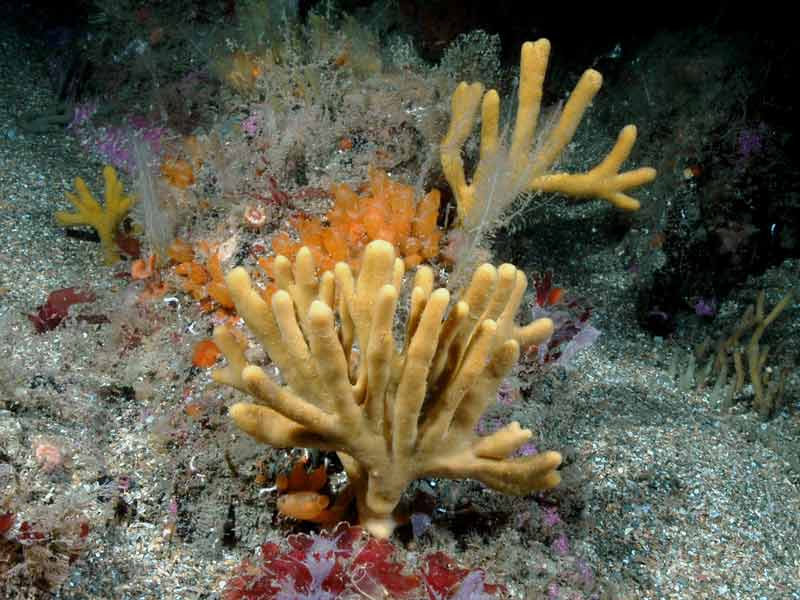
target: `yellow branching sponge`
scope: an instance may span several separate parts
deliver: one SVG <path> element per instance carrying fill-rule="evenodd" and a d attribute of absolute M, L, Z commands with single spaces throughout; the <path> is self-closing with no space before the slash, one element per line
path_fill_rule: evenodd
<path fill-rule="evenodd" d="M 57 211 L 54 216 L 60 225 L 67 226 L 90 226 L 96 230 L 100 238 L 105 264 L 112 265 L 120 259 L 115 241 L 115 235 L 120 224 L 130 209 L 134 201 L 133 197 L 125 195 L 115 169 L 111 166 L 106 166 L 103 171 L 105 182 L 105 202 L 102 206 L 93 196 L 83 179 L 78 176 L 75 180 L 75 188 L 78 194 L 67 192 L 66 196 L 75 208 L 76 212 Z"/>
<path fill-rule="evenodd" d="M 586 70 L 563 107 L 557 121 L 537 135 L 543 84 L 550 51 L 550 41 L 542 39 L 522 45 L 516 119 L 508 147 L 501 142 L 499 131 L 500 97 L 496 90 L 485 92 L 482 83 L 460 83 L 453 94 L 451 119 L 448 131 L 440 146 L 440 157 L 444 174 L 456 197 L 459 216 L 463 226 L 468 228 L 485 213 L 497 211 L 497 203 L 506 208 L 520 193 L 533 191 L 556 192 L 579 198 L 603 198 L 622 210 L 638 210 L 641 203 L 624 192 L 655 180 L 656 172 L 654 168 L 644 167 L 622 173 L 618 171 L 629 155 L 637 138 L 636 126 L 630 125 L 623 128 L 614 147 L 602 162 L 588 172 L 576 174 L 553 172 L 552 168 L 572 138 L 585 112 L 602 85 L 602 74 L 592 69 Z M 461 152 L 475 125 L 479 106 L 481 110 L 481 127 L 479 161 L 471 182 L 467 183 Z"/>
<path fill-rule="evenodd" d="M 376 536 L 388 537 L 395 527 L 393 512 L 409 482 L 422 477 L 471 478 L 504 493 L 521 495 L 558 485 L 561 456 L 556 451 L 521 457 L 511 456 L 533 436 L 514 422 L 487 436 L 476 435 L 477 421 L 495 398 L 499 384 L 518 359 L 520 345 L 543 342 L 553 331 L 553 322 L 541 318 L 521 328 L 513 323 L 527 284 L 524 274 L 508 263 L 498 268 L 485 264 L 478 268 L 460 300 L 451 305 L 447 289 L 435 289 L 432 269 L 420 266 L 414 275 L 403 342 L 394 339 L 395 318 L 405 269 L 390 243 L 380 240 L 368 243 L 357 279 L 346 262 L 317 277 L 311 251 L 303 247 L 293 264 L 282 256 L 275 261 L 276 280 L 280 289 L 267 305 L 242 267 L 228 273 L 226 280 L 237 310 L 280 371 L 285 384 L 281 386 L 258 366 L 248 363 L 243 342 L 229 327 L 217 327 L 213 339 L 227 358 L 227 366 L 213 372 L 214 379 L 252 396 L 256 403 L 236 403 L 229 411 L 237 426 L 259 441 L 278 447 L 310 447 L 337 452 L 352 485 L 361 524 Z"/>

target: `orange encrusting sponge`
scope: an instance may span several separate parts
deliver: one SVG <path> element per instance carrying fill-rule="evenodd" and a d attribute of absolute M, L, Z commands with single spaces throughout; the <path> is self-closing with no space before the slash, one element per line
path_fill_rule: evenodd
<path fill-rule="evenodd" d="M 278 232 L 272 239 L 272 249 L 276 255 L 282 255 L 293 260 L 301 247 L 306 246 L 311 250 L 315 263 L 321 271 L 332 270 L 337 262 L 346 262 L 357 272 L 364 248 L 371 241 L 380 239 L 390 242 L 404 261 L 407 268 L 411 268 L 438 255 L 442 232 L 437 226 L 440 203 L 440 192 L 434 188 L 418 202 L 414 202 L 414 187 L 391 180 L 386 173 L 378 169 L 369 168 L 369 180 L 365 195 L 360 195 L 346 184 L 333 184 L 331 191 L 335 203 L 323 220 L 313 217 L 301 217 L 291 220 L 299 236 L 299 242 L 285 231 Z M 258 260 L 268 275 L 272 276 L 272 258 Z"/>
<path fill-rule="evenodd" d="M 161 173 L 168 182 L 174 186 L 182 189 L 186 189 L 192 186 L 195 181 L 195 177 L 191 163 L 183 159 L 166 159 L 161 166 Z"/>
<path fill-rule="evenodd" d="M 208 244 L 200 243 L 201 248 L 207 257 L 205 266 L 196 260 L 194 249 L 189 243 L 181 240 L 175 240 L 170 246 L 167 251 L 168 256 L 176 263 L 175 273 L 181 277 L 184 291 L 192 295 L 194 299 L 200 302 L 203 309 L 210 312 L 214 307 L 214 303 L 229 311 L 233 311 L 235 307 L 224 280 L 224 275 L 217 250 Z"/>

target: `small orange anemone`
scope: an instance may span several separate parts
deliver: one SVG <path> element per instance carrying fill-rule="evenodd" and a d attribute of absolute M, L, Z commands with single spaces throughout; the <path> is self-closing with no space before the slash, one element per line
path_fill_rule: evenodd
<path fill-rule="evenodd" d="M 147 260 L 143 259 L 136 259 L 131 265 L 131 277 L 136 280 L 141 280 L 151 278 L 155 271 L 155 262 L 156 256 L 152 254 Z"/>
<path fill-rule="evenodd" d="M 280 496 L 277 501 L 277 507 L 279 512 L 284 515 L 299 520 L 312 521 L 319 517 L 322 512 L 328 507 L 330 500 L 328 497 L 317 492 L 305 491 L 288 493 Z"/>
<path fill-rule="evenodd" d="M 196 345 L 193 352 L 192 361 L 194 366 L 202 368 L 208 368 L 214 365 L 220 355 L 220 351 L 216 345 L 212 340 L 203 340 Z"/>
<path fill-rule="evenodd" d="M 353 498 L 352 492 L 349 486 L 340 492 L 331 506 L 330 501 L 330 496 L 320 492 L 327 485 L 327 474 L 325 466 L 321 466 L 308 472 L 306 469 L 307 459 L 301 459 L 295 463 L 288 474 L 280 474 L 276 480 L 276 486 L 280 494 L 277 503 L 277 507 L 280 514 L 294 519 L 321 524 L 335 524 L 343 519 Z"/>

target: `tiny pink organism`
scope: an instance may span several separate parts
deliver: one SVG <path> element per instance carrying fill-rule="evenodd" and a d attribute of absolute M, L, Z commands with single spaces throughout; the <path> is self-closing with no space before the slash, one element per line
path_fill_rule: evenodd
<path fill-rule="evenodd" d="M 51 442 L 43 441 L 36 443 L 34 447 L 34 455 L 37 462 L 41 469 L 47 473 L 52 473 L 60 469 L 64 464 L 64 455 L 61 449 Z"/>

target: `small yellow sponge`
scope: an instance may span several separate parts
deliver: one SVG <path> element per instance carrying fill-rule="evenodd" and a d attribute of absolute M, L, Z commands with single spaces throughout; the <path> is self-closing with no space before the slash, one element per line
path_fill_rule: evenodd
<path fill-rule="evenodd" d="M 120 224 L 134 202 L 134 197 L 124 195 L 122 185 L 117 176 L 116 170 L 108 164 L 103 171 L 105 182 L 105 202 L 102 206 L 90 192 L 84 180 L 78 176 L 75 180 L 75 187 L 77 194 L 67 192 L 66 196 L 75 208 L 76 212 L 57 211 L 54 216 L 60 225 L 67 226 L 84 225 L 92 227 L 96 230 L 100 238 L 105 264 L 112 265 L 120 259 L 115 242 L 115 235 Z"/>

